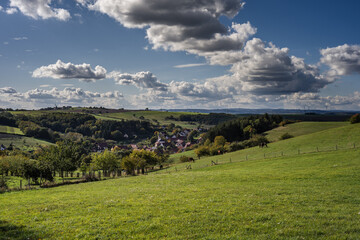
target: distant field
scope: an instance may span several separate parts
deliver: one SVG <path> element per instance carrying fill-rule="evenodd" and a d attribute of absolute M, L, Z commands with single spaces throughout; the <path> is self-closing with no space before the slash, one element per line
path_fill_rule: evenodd
<path fill-rule="evenodd" d="M 182 112 L 176 112 L 154 111 L 125 111 L 127 112 L 109 113 L 103 113 L 98 115 L 94 115 L 95 117 L 106 120 L 122 120 L 120 119 L 129 120 L 141 120 L 142 116 L 145 119 L 152 121 L 154 123 L 158 122 L 160 125 L 174 123 L 175 125 L 179 125 L 186 128 L 194 128 L 198 126 L 198 123 L 192 124 L 187 123 L 189 122 L 184 122 L 171 120 L 167 120 L 166 117 L 174 116 L 172 117 L 177 118 L 181 115 L 184 114 L 198 114 L 200 113 Z"/>
<path fill-rule="evenodd" d="M 39 146 L 44 145 L 49 145 L 53 144 L 46 141 L 40 140 L 33 138 L 17 135 L 4 134 L 0 133 L 0 145 L 2 144 L 6 146 L 7 147 L 11 144 L 16 148 L 26 151 L 34 150 L 38 148 Z"/>
<path fill-rule="evenodd" d="M 57 110 L 47 110 L 25 111 L 11 111 L 12 114 L 16 115 L 25 114 L 23 115 L 38 116 L 44 114 L 53 112 L 74 113 L 86 113 L 88 110 L 88 114 L 92 114 L 95 118 L 106 120 L 142 120 L 141 116 L 145 119 L 150 121 L 155 124 L 159 123 L 160 125 L 173 123 L 182 127 L 192 129 L 197 127 L 199 123 L 180 122 L 182 121 L 167 120 L 164 118 L 172 116 L 178 118 L 182 114 L 200 114 L 202 113 L 182 112 L 175 112 L 157 111 L 133 110 L 117 110 L 95 109 L 72 108 L 64 110 L 61 109 Z M 203 127 L 209 127 L 208 125 Z"/>
<path fill-rule="evenodd" d="M 349 122 L 298 122 L 300 123 L 289 124 L 283 127 L 279 127 L 269 131 L 265 133 L 267 138 L 272 142 L 275 141 L 279 140 L 279 139 L 284 133 L 288 133 L 294 136 L 295 137 L 308 134 L 326 130 L 330 129 L 344 126 L 349 125 Z"/>
<path fill-rule="evenodd" d="M 19 135 L 24 135 L 24 133 L 18 128 L 8 126 L 0 125 L 0 133 L 14 134 Z"/>
<path fill-rule="evenodd" d="M 51 112 L 50 111 L 40 110 L 34 110 L 30 111 L 31 110 L 27 111 L 11 111 L 11 114 L 16 115 L 20 115 L 20 114 L 33 116 L 37 116 L 47 113 Z M 58 112 L 62 112 L 61 110 L 57 110 L 59 111 L 55 111 Z"/>

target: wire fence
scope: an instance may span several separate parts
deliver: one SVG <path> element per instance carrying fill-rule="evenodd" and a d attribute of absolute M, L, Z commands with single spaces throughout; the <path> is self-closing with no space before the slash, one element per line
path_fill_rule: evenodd
<path fill-rule="evenodd" d="M 147 174 L 151 173 L 156 174 L 168 174 L 178 172 L 205 168 L 216 165 L 228 163 L 232 163 L 265 159 L 270 159 L 282 157 L 290 157 L 308 154 L 346 150 L 356 149 L 360 149 L 360 143 L 348 143 L 346 144 L 340 144 L 325 146 L 315 146 L 293 147 L 292 149 L 288 149 L 284 151 L 271 151 L 271 147 L 267 148 L 260 148 L 256 152 L 253 148 L 249 154 L 246 150 L 242 150 L 235 152 L 226 154 L 213 156 L 198 160 L 192 163 L 185 163 L 168 165 L 161 169 L 157 169 L 144 173 Z M 97 180 L 104 180 L 117 178 L 128 177 L 128 175 L 117 172 L 109 173 L 105 174 L 98 171 L 97 172 L 81 173 L 78 172 L 74 173 L 70 173 L 60 180 L 60 175 L 54 177 L 57 177 L 59 183 L 60 181 L 64 184 L 54 184 L 57 185 L 62 185 L 78 183 L 87 181 L 77 181 L 92 175 Z M 28 180 L 16 178 L 9 181 L 16 183 L 15 186 L 9 188 L 8 191 L 17 190 L 24 190 L 38 188 L 41 186 L 37 185 L 32 185 L 30 181 Z M 140 170 L 135 173 L 141 176 Z"/>
<path fill-rule="evenodd" d="M 346 144 L 338 144 L 326 146 L 313 146 L 296 147 L 282 151 L 271 151 L 271 147 L 262 149 L 260 147 L 258 151 L 253 151 L 249 153 L 241 153 L 242 150 L 238 151 L 236 156 L 233 154 L 218 155 L 205 158 L 204 160 L 198 160 L 194 163 L 176 164 L 168 167 L 165 171 L 167 173 L 176 172 L 186 170 L 199 169 L 221 164 L 230 163 L 259 160 L 264 159 L 270 159 L 282 157 L 290 157 L 308 154 L 311 154 L 325 152 L 329 152 L 345 150 L 358 149 L 360 148 L 360 143 L 348 143 Z M 156 174 L 162 174 L 163 172 L 159 172 Z M 230 156 L 228 158 L 224 157 L 228 155 Z"/>

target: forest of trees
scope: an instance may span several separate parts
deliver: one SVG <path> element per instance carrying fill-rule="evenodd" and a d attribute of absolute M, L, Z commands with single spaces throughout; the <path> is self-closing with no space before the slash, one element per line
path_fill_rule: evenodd
<path fill-rule="evenodd" d="M 266 146 L 269 140 L 261 134 L 276 127 L 282 122 L 282 117 L 279 115 L 271 115 L 266 114 L 262 115 L 239 118 L 218 124 L 218 125 L 210 129 L 205 135 L 203 140 L 203 144 L 198 147 L 195 151 L 195 153 L 198 157 L 222 154 L 226 152 L 231 152 L 249 147 L 260 146 Z"/>
<path fill-rule="evenodd" d="M 0 112 L 0 124 L 11 126 L 18 127 L 23 131 L 26 136 L 39 138 L 53 142 L 55 142 L 62 139 L 60 134 L 71 133 L 77 133 L 87 137 L 100 138 L 118 141 L 134 138 L 144 138 L 151 137 L 155 130 L 149 121 L 141 120 L 128 120 L 116 121 L 97 119 L 93 116 L 88 114 L 72 113 L 46 113 L 39 115 L 21 115 L 23 114 L 13 115 L 8 112 Z"/>
<path fill-rule="evenodd" d="M 265 115 L 252 116 L 240 118 L 222 123 L 212 128 L 208 131 L 206 135 L 206 139 L 209 139 L 212 143 L 216 136 L 222 136 L 226 138 L 229 142 L 238 141 L 243 141 L 248 139 L 257 134 L 260 134 L 273 128 L 278 126 L 278 124 L 282 121 L 282 117 L 279 115 L 273 115 L 263 114 Z"/>

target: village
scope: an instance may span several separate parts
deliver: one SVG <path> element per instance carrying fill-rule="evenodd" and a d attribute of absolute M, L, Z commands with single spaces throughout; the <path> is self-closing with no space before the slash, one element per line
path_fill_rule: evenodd
<path fill-rule="evenodd" d="M 154 134 L 155 137 L 151 138 L 150 142 L 146 144 L 142 142 L 138 143 L 126 144 L 117 144 L 112 146 L 106 142 L 100 142 L 95 145 L 93 152 L 102 152 L 106 150 L 116 151 L 117 150 L 130 150 L 128 151 L 138 150 L 155 151 L 159 153 L 166 153 L 170 154 L 183 152 L 190 149 L 201 142 L 202 138 L 199 134 L 207 131 L 201 128 L 198 128 L 195 130 L 188 129 L 174 130 L 170 135 L 166 130 L 165 126 L 163 126 L 163 131 L 155 132 Z M 124 138 L 130 138 L 128 134 L 124 134 Z M 198 138 L 194 138 L 194 135 L 200 136 Z"/>

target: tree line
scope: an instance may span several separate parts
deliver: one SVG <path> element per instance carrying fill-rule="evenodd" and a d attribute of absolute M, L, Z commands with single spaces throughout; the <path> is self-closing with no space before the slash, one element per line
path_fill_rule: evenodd
<path fill-rule="evenodd" d="M 0 124 L 16 127 L 20 128 L 26 136 L 39 138 L 53 142 L 61 140 L 62 138 L 61 134 L 72 133 L 77 133 L 86 137 L 101 138 L 111 140 L 118 141 L 136 138 L 144 138 L 151 137 L 156 128 L 148 121 L 134 120 L 124 120 L 118 121 L 97 119 L 93 116 L 88 114 L 74 113 L 62 113 L 58 112 L 54 113 L 46 113 L 39 115 L 24 115 L 22 114 L 14 115 L 8 112 L 0 112 Z"/>
<path fill-rule="evenodd" d="M 168 155 L 159 155 L 153 152 L 142 150 L 136 150 L 132 151 L 115 148 L 112 150 L 106 150 L 102 152 L 90 153 L 82 143 L 66 140 L 59 142 L 54 145 L 40 148 L 35 153 L 30 153 L 11 151 L 1 151 L 0 162 L 0 171 L 2 182 L 2 187 L 0 183 L 0 188 L 6 188 L 6 184 L 4 180 L 5 176 L 16 176 L 24 178 L 36 183 L 41 183 L 45 181 L 52 182 L 56 175 L 60 176 L 64 178 L 64 174 L 72 173 L 76 171 L 83 172 L 103 171 L 104 175 L 108 175 L 110 172 L 121 171 L 126 171 L 127 174 L 134 175 L 136 171 L 144 173 L 147 169 L 162 165 L 168 160 Z"/>
<path fill-rule="evenodd" d="M 250 147 L 259 146 L 267 146 L 268 139 L 261 134 L 276 127 L 282 122 L 282 117 L 279 115 L 273 115 L 265 114 L 263 115 L 258 115 L 239 118 L 222 123 L 210 129 L 204 136 L 202 144 L 195 150 L 195 153 L 198 157 L 216 155 L 239 150 Z"/>

